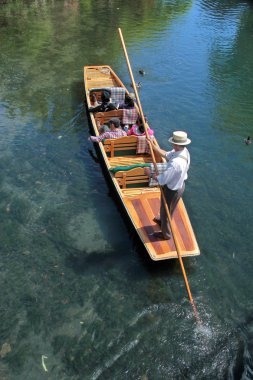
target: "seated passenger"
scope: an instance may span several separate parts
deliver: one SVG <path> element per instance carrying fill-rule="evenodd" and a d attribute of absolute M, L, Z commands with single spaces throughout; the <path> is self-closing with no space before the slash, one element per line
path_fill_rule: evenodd
<path fill-rule="evenodd" d="M 139 117 L 136 122 L 127 133 L 127 135 L 144 136 L 146 135 L 145 131 L 141 118 Z M 152 136 L 154 135 L 154 131 L 150 128 L 148 126 L 148 133 L 151 137 Z M 146 117 L 145 120 L 146 122 Z"/>
<path fill-rule="evenodd" d="M 110 101 L 110 92 L 105 90 L 102 92 L 101 99 L 101 104 L 98 103 L 96 97 L 94 93 L 93 95 L 94 103 L 97 105 L 90 107 L 89 106 L 89 111 L 93 113 L 98 112 L 104 112 L 114 110 L 118 108 Z"/>
<path fill-rule="evenodd" d="M 125 131 L 123 131 L 120 127 L 120 119 L 118 118 L 112 118 L 111 120 L 110 118 L 109 125 L 110 131 L 103 132 L 101 135 L 97 136 L 90 136 L 89 140 L 93 142 L 100 142 L 104 139 L 114 139 L 122 137 L 127 135 Z"/>
<path fill-rule="evenodd" d="M 135 102 L 134 104 L 135 96 L 133 93 L 130 93 L 125 95 L 125 99 L 124 103 L 120 103 L 118 106 L 118 109 L 130 109 L 135 107 Z"/>
<path fill-rule="evenodd" d="M 110 131 L 110 130 L 109 126 L 105 124 L 101 125 L 100 121 L 98 120 L 97 119 L 96 123 L 99 135 L 103 134 L 102 133 Z"/>

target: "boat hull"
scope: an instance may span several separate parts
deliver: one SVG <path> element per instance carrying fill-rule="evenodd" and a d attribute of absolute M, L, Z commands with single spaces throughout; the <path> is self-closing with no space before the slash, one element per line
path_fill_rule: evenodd
<path fill-rule="evenodd" d="M 159 226 L 153 220 L 154 216 L 159 215 L 160 201 L 160 191 L 159 187 L 151 187 L 139 184 L 129 186 L 122 186 L 122 179 L 110 170 L 116 167 L 126 167 L 133 164 L 138 165 L 145 164 L 152 161 L 151 157 L 147 155 L 124 155 L 112 156 L 106 150 L 107 146 L 101 142 L 95 143 L 100 155 L 101 160 L 113 187 L 117 193 L 119 199 L 130 221 L 151 259 L 155 261 L 173 259 L 178 257 L 173 238 L 169 240 L 158 240 L 153 237 L 153 233 L 159 231 Z M 176 235 L 182 257 L 190 257 L 199 255 L 200 253 L 193 229 L 186 209 L 183 201 L 181 198 L 173 214 L 172 223 L 173 230 Z M 100 89 L 116 87 L 121 87 L 128 91 L 121 81 L 109 66 L 105 65 L 101 66 L 84 66 L 84 83 L 88 109 L 92 104 L 90 94 L 95 90 L 98 94 Z M 88 112 L 93 130 L 95 135 L 99 136 L 96 120 L 106 120 L 112 116 L 120 116 L 120 111 L 111 111 L 105 114 Z M 136 175 L 139 182 L 141 177 L 139 170 L 133 171 Z M 126 172 L 121 171 L 123 177 Z M 135 178 L 134 173 L 131 178 Z"/>

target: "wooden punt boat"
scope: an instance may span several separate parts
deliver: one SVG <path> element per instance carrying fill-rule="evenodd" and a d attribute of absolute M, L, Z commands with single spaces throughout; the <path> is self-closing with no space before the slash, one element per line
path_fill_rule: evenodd
<path fill-rule="evenodd" d="M 116 139 L 107 139 L 97 144 L 104 162 L 110 178 L 129 217 L 138 235 L 152 260 L 161 260 L 178 258 L 177 251 L 173 239 L 169 240 L 157 240 L 151 235 L 155 232 L 159 231 L 159 227 L 153 221 L 154 216 L 159 214 L 160 198 L 160 192 L 159 187 L 149 187 L 149 178 L 145 175 L 144 168 L 140 165 L 152 162 L 152 157 L 148 154 L 137 154 L 136 152 L 138 141 L 138 137 L 134 136 L 128 136 Z M 121 81 L 109 66 L 84 66 L 84 83 L 88 107 L 93 106 L 92 95 L 94 92 L 99 100 L 103 89 L 108 88 L 114 93 L 118 88 L 125 89 L 121 92 L 129 93 Z M 199 248 L 183 201 L 181 198 L 174 212 L 172 220 L 174 233 L 177 237 L 182 257 L 195 256 L 200 254 Z M 107 112 L 99 112 L 95 113 L 89 112 L 94 134 L 99 135 L 97 124 L 98 119 L 103 124 L 108 122 L 113 117 L 118 117 L 122 120 L 124 110 L 114 110 Z M 111 170 L 116 168 L 121 169 L 113 173 Z M 131 165 L 139 166 L 128 170 Z M 160 159 L 156 156 L 158 163 Z"/>

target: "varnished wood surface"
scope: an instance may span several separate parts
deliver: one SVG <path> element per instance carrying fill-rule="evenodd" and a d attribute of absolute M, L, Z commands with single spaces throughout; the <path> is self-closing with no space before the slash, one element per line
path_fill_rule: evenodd
<path fill-rule="evenodd" d="M 137 232 L 141 237 L 149 253 L 153 260 L 159 260 L 173 258 L 178 258 L 173 239 L 169 240 L 157 240 L 151 235 L 155 232 L 161 231 L 159 227 L 156 223 L 153 222 L 153 217 L 159 215 L 160 201 L 160 193 L 154 192 L 147 192 L 149 193 L 128 197 L 125 194 L 124 201 L 125 205 L 133 219 Z M 174 230 L 179 241 L 182 256 L 194 256 L 199 254 L 198 246 L 191 226 L 190 221 L 182 200 L 180 200 L 176 208 L 172 219 Z"/>
<path fill-rule="evenodd" d="M 177 254 L 173 239 L 169 240 L 157 240 L 151 235 L 155 232 L 160 231 L 159 226 L 153 222 L 153 217 L 159 215 L 160 201 L 160 191 L 158 187 L 151 188 L 149 187 L 121 188 L 117 179 L 110 173 L 114 185 L 130 218 L 148 253 L 153 260 L 161 260 L 177 258 Z M 178 204 L 172 217 L 173 229 L 179 242 L 181 253 L 183 257 L 200 255 L 199 248 L 182 198 Z M 84 67 L 84 80 L 88 107 L 91 106 L 89 90 L 93 88 L 100 88 L 117 86 L 126 88 L 109 66 L 98 66 Z M 118 166 L 127 166 L 142 163 L 152 162 L 151 156 L 145 155 L 131 155 L 108 157 L 105 151 L 103 144 L 99 142 L 99 147 L 106 165 L 108 169 Z M 97 113 L 98 119 L 103 122 L 108 120 L 113 116 L 106 113 L 102 114 Z M 95 116 L 96 115 L 90 114 L 95 134 L 98 135 Z"/>
<path fill-rule="evenodd" d="M 131 165 L 140 164 L 150 163 L 152 162 L 152 158 L 150 156 L 144 155 L 140 155 L 136 156 L 127 156 L 108 158 L 111 167 L 113 168 L 117 166 L 127 166 Z"/>

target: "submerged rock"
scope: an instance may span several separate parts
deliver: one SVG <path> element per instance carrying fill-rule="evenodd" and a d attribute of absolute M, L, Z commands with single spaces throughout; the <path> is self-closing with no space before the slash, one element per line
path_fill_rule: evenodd
<path fill-rule="evenodd" d="M 0 353 L 0 357 L 3 358 L 9 353 L 11 352 L 11 347 L 9 343 L 4 343 L 2 346 Z"/>

